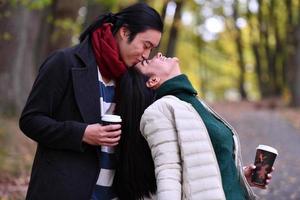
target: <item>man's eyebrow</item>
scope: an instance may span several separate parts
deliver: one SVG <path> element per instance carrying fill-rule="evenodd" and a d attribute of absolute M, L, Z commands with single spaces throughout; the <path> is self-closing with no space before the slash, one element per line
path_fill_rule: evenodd
<path fill-rule="evenodd" d="M 158 48 L 160 45 L 160 41 L 156 46 L 151 43 L 153 49 L 154 48 Z"/>
<path fill-rule="evenodd" d="M 156 46 L 150 41 L 146 41 L 146 43 L 148 43 L 151 47 L 152 48 L 158 48 L 159 44 Z"/>

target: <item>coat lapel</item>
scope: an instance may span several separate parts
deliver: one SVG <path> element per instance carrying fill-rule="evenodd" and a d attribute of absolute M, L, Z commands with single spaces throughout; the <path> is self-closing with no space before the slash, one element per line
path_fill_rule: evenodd
<path fill-rule="evenodd" d="M 84 67 L 76 67 L 72 68 L 72 74 L 74 90 L 76 101 L 78 105 L 81 114 L 85 123 L 95 123 L 100 122 L 100 111 L 99 92 L 99 88 L 97 67 L 93 53 L 88 43 L 88 39 L 87 39 L 81 43 L 78 52 L 76 52 L 76 56 L 80 58 Z"/>

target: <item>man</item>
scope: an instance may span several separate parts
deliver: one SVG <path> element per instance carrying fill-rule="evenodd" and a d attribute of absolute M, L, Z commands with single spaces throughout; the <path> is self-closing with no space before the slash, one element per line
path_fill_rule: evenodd
<path fill-rule="evenodd" d="M 50 55 L 41 66 L 39 73 L 31 91 L 19 122 L 20 128 L 26 135 L 38 143 L 36 154 L 32 168 L 32 172 L 26 199 L 39 199 L 46 200 L 61 199 L 65 200 L 70 199 L 82 200 L 95 199 L 112 199 L 116 197 L 111 188 L 114 175 L 114 152 L 99 146 L 115 147 L 120 139 L 120 125 L 114 125 L 100 126 L 101 115 L 114 112 L 115 85 L 127 68 L 147 58 L 153 48 L 157 47 L 161 38 L 163 24 L 159 15 L 152 7 L 139 3 L 124 9 L 120 13 L 102 15 L 84 31 L 80 38 L 80 44 L 74 47 L 60 50 Z"/>

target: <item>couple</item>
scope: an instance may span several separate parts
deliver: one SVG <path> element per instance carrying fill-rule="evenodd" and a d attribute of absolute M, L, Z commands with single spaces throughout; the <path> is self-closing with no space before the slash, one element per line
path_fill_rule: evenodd
<path fill-rule="evenodd" d="M 248 193 L 249 188 L 240 169 L 237 138 L 233 130 L 220 118 L 195 101 L 195 92 L 184 75 L 180 75 L 177 59 L 164 57 L 159 54 L 152 60 L 147 60 L 151 50 L 159 45 L 163 28 L 163 24 L 159 15 L 154 9 L 143 3 L 137 3 L 117 13 L 102 15 L 84 31 L 80 38 L 80 44 L 54 52 L 42 64 L 21 116 L 19 124 L 22 132 L 38 143 L 26 199 L 77 199 L 82 200 L 97 199 L 139 199 L 156 194 L 159 200 L 171 196 L 186 199 L 215 199 L 216 197 L 232 199 L 232 195 L 247 195 L 244 199 L 252 197 L 252 192 Z M 101 115 L 113 113 L 121 115 L 123 120 L 122 125 L 101 126 Z M 100 146 L 116 147 L 115 152 Z M 186 127 L 187 119 L 193 121 L 192 126 Z M 153 102 L 155 96 L 158 100 L 145 111 L 148 106 Z M 223 133 L 222 138 L 218 138 L 218 129 Z M 246 168 L 246 175 L 251 173 L 252 168 Z M 198 131 L 189 133 L 191 127 Z M 140 72 L 146 74 L 150 79 L 145 78 Z M 208 178 L 209 182 L 203 179 L 203 174 Z M 216 191 L 212 195 L 205 191 Z M 145 138 L 140 135 L 140 127 Z M 156 89 L 156 94 L 149 88 Z M 140 119 L 145 110 L 143 117 L 140 124 Z M 190 139 L 196 142 L 191 144 Z"/>

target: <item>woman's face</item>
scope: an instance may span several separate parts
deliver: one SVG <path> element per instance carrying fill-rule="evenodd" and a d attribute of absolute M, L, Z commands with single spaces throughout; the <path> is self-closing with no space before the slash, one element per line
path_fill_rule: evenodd
<path fill-rule="evenodd" d="M 143 61 L 138 63 L 136 66 L 143 74 L 150 77 L 152 76 L 156 76 L 162 78 L 166 77 L 164 76 L 168 76 L 175 70 L 172 70 L 179 67 L 178 61 L 179 62 L 178 58 L 174 57 L 172 58 L 168 58 L 164 56 L 160 53 L 159 53 L 151 59 L 147 60 L 143 60 Z"/>
<path fill-rule="evenodd" d="M 159 44 L 161 37 L 161 32 L 158 31 L 153 29 L 149 29 L 143 32 L 137 34 L 131 42 L 128 41 L 129 35 L 128 29 L 127 29 L 123 27 L 121 29 L 121 38 L 118 43 L 120 54 L 123 60 L 128 67 L 134 66 L 136 64 L 142 61 L 143 60 L 148 58 L 152 49 L 157 47 Z"/>

